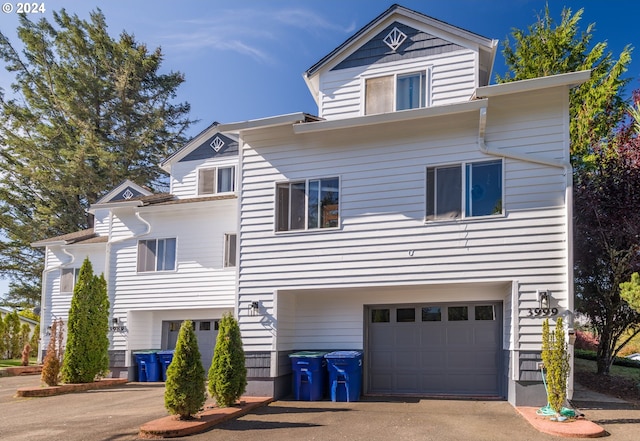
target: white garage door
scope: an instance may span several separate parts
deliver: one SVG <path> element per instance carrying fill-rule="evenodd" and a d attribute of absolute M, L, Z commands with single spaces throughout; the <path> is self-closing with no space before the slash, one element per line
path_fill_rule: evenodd
<path fill-rule="evenodd" d="M 502 319 L 500 303 L 489 302 L 485 303 L 469 303 L 375 306 L 366 307 L 368 326 L 368 369 L 368 393 L 479 396 L 500 396 Z"/>

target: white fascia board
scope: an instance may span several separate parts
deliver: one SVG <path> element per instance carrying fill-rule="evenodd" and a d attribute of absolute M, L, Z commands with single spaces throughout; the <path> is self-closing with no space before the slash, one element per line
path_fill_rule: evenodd
<path fill-rule="evenodd" d="M 491 85 L 477 88 L 475 92 L 475 97 L 480 98 L 492 97 L 516 93 L 526 92 L 555 87 L 560 87 L 564 86 L 573 87 L 580 85 L 589 80 L 591 76 L 591 70 L 574 72 L 511 82 Z"/>
<path fill-rule="evenodd" d="M 226 124 L 221 124 L 218 128 L 220 132 L 229 132 L 238 134 L 243 131 L 254 129 L 258 129 L 271 127 L 298 123 L 307 119 L 310 115 L 303 112 L 294 113 L 258 119 Z"/>
<path fill-rule="evenodd" d="M 488 102 L 485 98 L 462 103 L 430 107 L 363 116 L 341 119 L 327 120 L 323 121 L 294 124 L 293 131 L 297 134 L 310 133 L 331 130 L 360 127 L 388 123 L 392 123 L 441 116 L 478 111 L 479 109 L 486 108 Z"/>
<path fill-rule="evenodd" d="M 109 209 L 144 206 L 144 201 L 136 200 L 134 201 L 128 201 L 112 202 L 101 204 L 96 203 L 91 205 L 88 211 L 93 214 L 96 210 L 105 208 Z"/>

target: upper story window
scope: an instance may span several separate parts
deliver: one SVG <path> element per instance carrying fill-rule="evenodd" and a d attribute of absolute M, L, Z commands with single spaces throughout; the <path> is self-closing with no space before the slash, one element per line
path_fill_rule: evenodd
<path fill-rule="evenodd" d="M 171 271 L 176 269 L 176 238 L 167 238 L 165 239 L 158 239 L 142 240 L 138 241 L 138 253 L 137 272 Z"/>
<path fill-rule="evenodd" d="M 371 78 L 365 80 L 365 115 L 376 114 L 425 107 L 430 106 L 430 69 L 424 71 L 420 71 L 403 74 L 397 74 L 379 77 Z"/>
<path fill-rule="evenodd" d="M 222 167 L 202 168 L 198 170 L 198 194 L 203 195 L 233 192 L 235 191 L 235 166 L 226 166 Z"/>
<path fill-rule="evenodd" d="M 60 288 L 60 292 L 65 293 L 74 291 L 74 288 L 77 281 L 80 270 L 79 268 L 63 268 L 61 271 Z"/>
<path fill-rule="evenodd" d="M 276 209 L 276 231 L 305 230 L 338 227 L 339 219 L 339 177 L 326 178 L 277 184 Z"/>
<path fill-rule="evenodd" d="M 426 210 L 427 220 L 443 220 L 495 215 L 503 214 L 503 183 L 502 160 L 494 160 L 427 168 L 427 199 Z"/>
<path fill-rule="evenodd" d="M 227 268 L 236 267 L 237 249 L 237 234 L 225 234 L 224 243 L 224 267 Z"/>

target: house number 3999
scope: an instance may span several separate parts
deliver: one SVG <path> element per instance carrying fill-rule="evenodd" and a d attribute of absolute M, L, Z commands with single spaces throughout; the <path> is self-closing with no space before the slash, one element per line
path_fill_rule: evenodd
<path fill-rule="evenodd" d="M 558 314 L 558 308 L 553 307 L 555 308 L 529 308 L 528 311 L 528 315 L 531 316 L 554 316 Z"/>

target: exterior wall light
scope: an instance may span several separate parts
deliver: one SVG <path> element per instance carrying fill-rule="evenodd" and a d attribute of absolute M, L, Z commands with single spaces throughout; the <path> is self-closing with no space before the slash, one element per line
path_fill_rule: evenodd
<path fill-rule="evenodd" d="M 259 301 L 252 301 L 250 305 L 250 312 L 253 317 L 259 313 L 260 305 Z"/>

